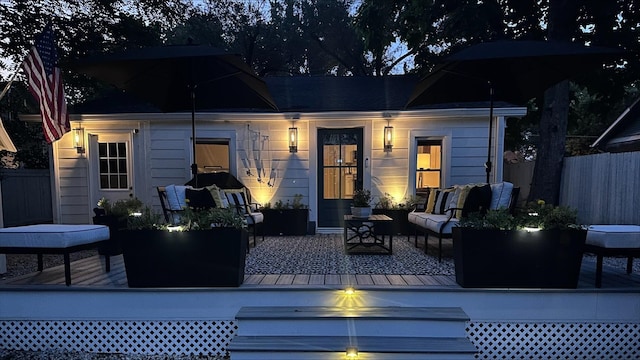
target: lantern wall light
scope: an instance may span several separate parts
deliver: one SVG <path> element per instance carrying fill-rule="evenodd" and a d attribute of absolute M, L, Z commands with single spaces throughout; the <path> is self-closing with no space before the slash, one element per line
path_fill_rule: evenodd
<path fill-rule="evenodd" d="M 384 127 L 384 131 L 383 133 L 384 137 L 383 141 L 384 147 L 384 152 L 390 152 L 392 151 L 393 143 L 393 128 L 388 122 L 387 126 Z"/>
<path fill-rule="evenodd" d="M 295 153 L 297 152 L 298 144 L 298 128 L 294 126 L 293 126 L 288 129 L 288 133 L 289 151 L 291 153 Z"/>
<path fill-rule="evenodd" d="M 80 127 L 73 129 L 73 146 L 75 147 L 78 154 L 82 154 L 85 152 L 84 133 L 84 128 Z"/>

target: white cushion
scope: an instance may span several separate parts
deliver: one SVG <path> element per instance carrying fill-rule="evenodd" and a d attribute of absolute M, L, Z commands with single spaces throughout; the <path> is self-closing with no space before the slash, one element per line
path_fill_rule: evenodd
<path fill-rule="evenodd" d="M 430 230 L 436 232 L 436 233 L 440 231 L 440 227 L 449 219 L 449 215 L 436 214 L 432 214 L 421 212 L 410 212 L 408 216 L 408 221 L 419 226 Z M 453 218 L 449 220 L 449 222 L 443 229 L 443 234 L 451 234 L 453 226 L 458 223 L 458 219 Z"/>
<path fill-rule="evenodd" d="M 491 197 L 490 209 L 495 210 L 502 208 L 508 208 L 512 191 L 514 186 L 511 182 L 501 182 L 501 183 L 490 184 L 491 189 L 492 199 Z"/>
<path fill-rule="evenodd" d="M 591 225 L 588 229 L 586 240 L 586 244 L 607 248 L 640 248 L 640 226 L 634 225 Z"/>
<path fill-rule="evenodd" d="M 248 224 L 253 225 L 251 224 L 255 224 L 262 223 L 264 219 L 264 214 L 260 212 L 251 212 L 246 217 Z"/>
<path fill-rule="evenodd" d="M 76 225 L 54 224 L 41 224 L 37 225 L 21 226 L 0 229 L 0 247 L 16 247 L 65 248 L 78 245 L 88 244 L 109 239 L 110 236 L 108 227 L 103 225 Z"/>
<path fill-rule="evenodd" d="M 177 185 L 172 185 L 174 184 L 165 186 L 167 197 L 167 201 L 169 206 L 169 210 L 176 211 L 183 210 L 186 206 L 186 190 L 189 186 Z"/>

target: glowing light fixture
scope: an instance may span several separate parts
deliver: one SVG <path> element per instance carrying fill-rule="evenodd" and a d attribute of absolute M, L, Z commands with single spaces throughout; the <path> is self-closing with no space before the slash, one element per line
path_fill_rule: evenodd
<path fill-rule="evenodd" d="M 289 148 L 289 152 L 291 153 L 295 153 L 297 152 L 298 144 L 298 128 L 294 126 L 293 126 L 288 129 L 289 138 L 288 136 Z"/>
<path fill-rule="evenodd" d="M 352 287 L 346 287 L 344 291 L 346 295 L 354 295 L 355 293 L 355 289 Z"/>
<path fill-rule="evenodd" d="M 353 359 L 358 358 L 358 351 L 357 347 L 353 346 L 348 346 L 346 349 L 346 358 L 349 359 Z"/>
<path fill-rule="evenodd" d="M 393 128 L 388 122 L 388 125 L 384 127 L 384 152 L 390 152 L 392 151 L 393 143 Z"/>
<path fill-rule="evenodd" d="M 73 145 L 76 149 L 78 154 L 82 154 L 85 152 L 84 135 L 84 128 L 80 127 L 73 129 Z"/>

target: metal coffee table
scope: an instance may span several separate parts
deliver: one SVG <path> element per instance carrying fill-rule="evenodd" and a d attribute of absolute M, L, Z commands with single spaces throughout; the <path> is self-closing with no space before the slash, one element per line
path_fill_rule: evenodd
<path fill-rule="evenodd" d="M 367 218 L 357 218 L 350 215 L 344 215 L 344 245 L 346 254 L 392 254 L 392 242 L 393 238 L 392 233 L 393 223 L 393 219 L 386 215 L 372 215 Z M 388 245 L 385 243 L 388 238 Z"/>

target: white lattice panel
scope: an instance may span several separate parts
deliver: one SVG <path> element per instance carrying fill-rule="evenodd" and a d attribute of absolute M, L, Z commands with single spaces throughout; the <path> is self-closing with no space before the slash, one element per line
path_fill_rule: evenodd
<path fill-rule="evenodd" d="M 4 321 L 0 322 L 0 348 L 16 350 L 27 350 L 36 351 L 50 349 L 99 353 L 159 354 L 178 355 L 206 355 L 210 356 L 225 355 L 228 344 L 237 331 L 237 325 L 232 321 L 221 321 Z"/>
<path fill-rule="evenodd" d="M 472 322 L 467 325 L 467 335 L 479 351 L 476 358 L 483 359 L 631 359 L 640 359 L 640 323 L 486 323 Z"/>

